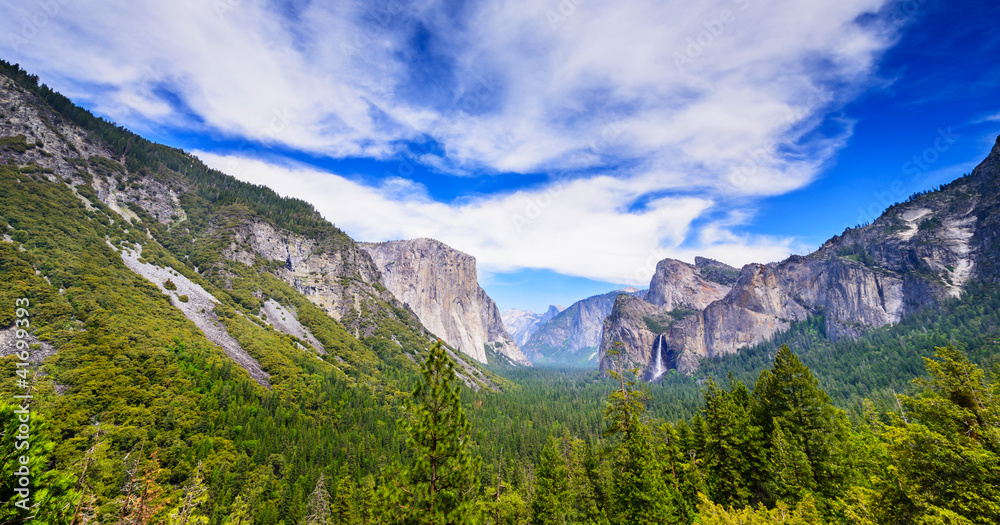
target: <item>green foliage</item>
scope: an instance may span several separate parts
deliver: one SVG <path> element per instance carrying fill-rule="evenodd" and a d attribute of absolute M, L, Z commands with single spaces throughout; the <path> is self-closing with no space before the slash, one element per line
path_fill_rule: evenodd
<path fill-rule="evenodd" d="M 903 413 L 894 417 L 890 425 L 874 422 L 888 454 L 884 472 L 874 478 L 870 489 L 859 488 L 852 492 L 851 516 L 856 523 L 965 523 L 984 524 L 1000 522 L 1000 428 L 1000 382 L 986 382 L 984 371 L 968 361 L 965 355 L 951 346 L 937 348 L 935 358 L 925 359 L 929 379 L 915 380 L 924 390 L 917 397 L 900 396 Z"/>
<path fill-rule="evenodd" d="M 410 417 L 399 422 L 408 436 L 407 443 L 414 452 L 415 462 L 408 474 L 409 488 L 405 490 L 404 504 L 412 522 L 431 524 L 462 523 L 468 522 L 473 508 L 470 497 L 478 488 L 477 474 L 482 460 L 472 455 L 471 428 L 462 409 L 454 362 L 440 342 L 436 342 L 430 349 L 421 368 L 422 379 L 415 388 L 409 405 Z"/>
<path fill-rule="evenodd" d="M 710 378 L 705 391 L 705 403 L 702 413 L 705 424 L 704 440 L 702 452 L 703 464 L 709 478 L 708 487 L 713 500 L 729 505 L 742 506 L 763 500 L 763 478 L 766 454 L 764 434 L 751 415 L 750 395 L 743 383 L 732 383 L 730 391 L 724 391 Z"/>
<path fill-rule="evenodd" d="M 731 507 L 727 509 L 724 505 L 715 504 L 702 494 L 698 509 L 699 515 L 698 524 L 703 525 L 820 525 L 824 523 L 811 497 L 807 496 L 793 508 L 783 502 L 779 502 L 774 509 L 768 509 L 762 503 L 755 507 L 745 507 L 741 510 L 737 510 Z"/>
<path fill-rule="evenodd" d="M 697 313 L 697 311 L 689 308 L 680 308 L 661 314 L 653 316 L 645 316 L 643 320 L 647 327 L 656 334 L 667 333 L 676 322 L 690 315 Z"/>
<path fill-rule="evenodd" d="M 931 217 L 921 221 L 918 225 L 918 231 L 929 231 L 937 229 L 942 227 L 943 223 L 941 219 L 937 217 Z"/>
<path fill-rule="evenodd" d="M 783 345 L 776 354 L 772 369 L 761 373 L 753 394 L 755 420 L 763 430 L 763 435 L 780 449 L 771 452 L 783 463 L 773 472 L 787 477 L 793 472 L 796 477 L 805 478 L 799 490 L 816 491 L 829 497 L 842 491 L 849 465 L 843 464 L 848 455 L 844 447 L 850 426 L 843 413 L 834 408 L 828 395 L 819 388 L 817 379 L 789 348 Z M 785 491 L 778 481 L 773 481 L 776 490 Z"/>
<path fill-rule="evenodd" d="M 17 153 L 24 153 L 27 151 L 36 147 L 34 142 L 29 143 L 24 135 L 16 135 L 18 136 L 0 137 L 0 150 L 11 151 Z"/>
<path fill-rule="evenodd" d="M 735 284 L 740 272 L 738 268 L 733 268 L 719 264 L 710 264 L 700 268 L 699 272 L 701 276 L 710 281 L 729 286 Z"/>
<path fill-rule="evenodd" d="M 791 330 L 734 356 L 708 361 L 691 377 L 670 373 L 658 383 L 640 389 L 624 370 L 611 370 L 611 381 L 592 371 L 497 369 L 500 375 L 455 365 L 440 344 L 427 351 L 428 336 L 410 311 L 377 297 L 361 297 L 356 309 L 337 321 L 278 277 L 284 261 L 233 262 L 223 256 L 243 225 L 259 220 L 318 241 L 320 250 L 351 256 L 354 243 L 308 205 L 212 171 L 183 151 L 153 144 L 74 105 L 10 63 L 0 62 L 1 71 L 112 151 L 115 159 L 66 157 L 79 171 L 106 177 L 125 192 L 153 179 L 178 192 L 185 214 L 165 224 L 133 205 L 139 223 L 129 223 L 102 203 L 91 186 L 52 183 L 38 164 L 0 166 L 0 224 L 15 242 L 0 242 L 0 329 L 12 325 L 15 298 L 31 300 L 33 353 L 53 345 L 58 351 L 36 368 L 31 467 L 39 486 L 36 523 L 184 523 L 286 525 L 305 523 L 777 523 L 998 523 L 998 383 L 979 368 L 1000 362 L 1000 293 L 995 285 L 971 283 L 965 295 L 853 340 L 829 341 L 822 314 L 795 324 Z M 259 387 L 150 283 L 130 272 L 110 245 L 142 250 L 143 260 L 183 275 L 217 297 L 220 323 L 271 376 L 271 389 Z M 269 298 L 283 304 L 323 344 L 327 354 L 269 326 L 257 315 Z M 15 358 L 0 358 L 0 396 L 17 393 Z M 0 138 L 0 149 L 21 153 L 42 146 L 22 136 Z M 503 392 L 462 390 L 457 375 L 475 375 Z M 679 310 L 651 320 L 659 333 L 690 312 Z M 876 263 L 860 248 L 850 246 L 837 255 L 871 266 Z M 2 452 L 5 479 L 15 464 L 7 439 Z M 0 403 L 6 434 L 13 432 L 12 407 Z M 9 485 L 3 488 L 1 518 L 11 518 Z M 907 386 L 926 367 L 930 378 Z M 710 379 L 730 375 L 727 389 Z M 833 404 L 851 410 L 856 426 Z M 496 473 L 496 486 L 477 482 Z M 736 277 L 720 268 L 719 282 Z M 411 466 L 401 477 L 395 465 Z M 924 232 L 940 226 L 920 223 Z"/>
<path fill-rule="evenodd" d="M 644 420 L 646 395 L 644 391 L 636 388 L 634 379 L 627 379 L 619 358 L 619 369 L 609 371 L 613 379 L 619 382 L 620 387 L 609 395 L 605 415 L 608 425 L 605 434 L 614 441 L 609 451 L 614 477 L 610 496 L 609 513 L 612 523 L 685 523 L 684 508 L 676 488 L 667 483 L 662 466 L 655 455 L 650 430 Z M 616 357 L 617 350 L 612 350 L 612 358 Z M 637 371 L 631 371 L 631 375 L 636 375 Z"/>
<path fill-rule="evenodd" d="M 60 525 L 67 522 L 72 514 L 71 505 L 79 496 L 73 489 L 73 475 L 67 471 L 47 468 L 55 444 L 53 440 L 55 429 L 38 413 L 30 400 L 21 401 L 24 405 L 13 404 L 0 399 L 0 420 L 2 424 L 3 439 L 0 443 L 0 475 L 4 481 L 0 485 L 0 519 L 4 523 L 21 523 L 28 522 L 49 525 Z M 15 488 L 28 490 L 27 495 L 15 493 Z M 26 434 L 18 428 L 22 425 L 27 425 L 29 430 Z M 11 370 L 5 368 L 4 372 L 14 375 Z M 22 478 L 27 484 L 21 483 Z"/>

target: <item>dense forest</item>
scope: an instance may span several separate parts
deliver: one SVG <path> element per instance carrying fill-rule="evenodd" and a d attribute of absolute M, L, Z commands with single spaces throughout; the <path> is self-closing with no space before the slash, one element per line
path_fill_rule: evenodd
<path fill-rule="evenodd" d="M 144 227 L 135 227 L 101 202 L 91 184 L 63 185 L 37 164 L 0 164 L 0 229 L 9 240 L 0 243 L 0 329 L 23 325 L 30 366 L 16 354 L 0 358 L 0 411 L 3 423 L 0 524 L 189 524 L 560 523 L 1000 523 L 1000 385 L 1000 292 L 995 285 L 971 284 L 964 295 L 853 340 L 828 341 L 821 315 L 796 324 L 775 339 L 721 359 L 705 361 L 693 376 L 671 373 L 655 384 L 640 384 L 634 371 L 618 369 L 605 378 L 592 371 L 495 367 L 483 373 L 495 388 L 471 388 L 457 378 L 457 366 L 444 348 L 423 338 L 411 315 L 390 304 L 337 322 L 269 272 L 273 260 L 241 265 L 219 255 L 227 239 L 205 233 L 248 216 L 260 217 L 283 229 L 324 240 L 321 249 L 337 250 L 354 242 L 306 204 L 212 171 L 182 151 L 158 145 L 88 113 L 12 64 L 0 63 L 0 71 L 36 96 L 52 115 L 70 120 L 121 159 L 74 159 L 81 172 L 109 173 L 126 187 L 153 178 L 182 180 L 193 189 L 180 197 L 188 216 L 185 228 L 168 228 L 137 206 L 131 209 Z M 140 246 L 145 260 L 190 279 L 219 299 L 216 314 L 227 330 L 270 374 L 268 387 L 260 385 L 201 334 L 160 289 L 125 267 L 117 250 Z M 292 306 L 329 354 L 302 353 L 304 342 L 273 329 L 256 316 L 265 297 Z M 19 448 L 21 406 L 14 396 L 31 394 L 29 456 Z M 3 137 L 0 150 L 17 153 L 45 151 L 46 145 L 24 136 Z M 28 458 L 32 509 L 18 509 L 20 457 Z"/>

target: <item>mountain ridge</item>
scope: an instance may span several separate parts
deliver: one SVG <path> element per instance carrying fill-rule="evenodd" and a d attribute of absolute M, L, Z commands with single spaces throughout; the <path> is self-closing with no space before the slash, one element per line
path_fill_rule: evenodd
<path fill-rule="evenodd" d="M 845 230 L 808 255 L 793 255 L 779 263 L 745 265 L 726 295 L 666 325 L 655 327 L 644 322 L 645 318 L 666 313 L 662 308 L 652 310 L 640 305 L 622 303 L 607 326 L 602 346 L 602 370 L 609 366 L 606 355 L 613 343 L 620 340 L 627 361 L 647 371 L 655 356 L 651 341 L 660 334 L 666 335 L 661 351 L 674 369 L 689 373 L 697 368 L 700 359 L 734 353 L 747 346 L 764 341 L 789 328 L 790 324 L 823 312 L 827 337 L 834 341 L 840 338 L 855 338 L 866 330 L 898 322 L 903 316 L 946 298 L 959 296 L 972 279 L 995 281 L 1000 277 L 1000 264 L 996 263 L 1000 233 L 1000 192 L 996 181 L 1000 170 L 1000 137 L 988 156 L 970 175 L 963 176 L 937 190 L 914 195 L 908 201 L 891 206 L 871 224 Z M 676 287 L 657 274 L 649 286 L 671 291 Z"/>

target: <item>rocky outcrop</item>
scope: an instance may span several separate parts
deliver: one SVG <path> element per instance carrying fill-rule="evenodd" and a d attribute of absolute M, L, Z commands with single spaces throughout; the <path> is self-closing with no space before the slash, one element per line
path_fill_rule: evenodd
<path fill-rule="evenodd" d="M 263 305 L 259 317 L 267 324 L 273 327 L 279 331 L 297 338 L 307 343 L 319 354 L 327 354 L 325 347 L 314 336 L 308 328 L 302 325 L 299 321 L 297 313 L 294 308 L 285 307 L 273 299 L 268 299 Z"/>
<path fill-rule="evenodd" d="M 826 242 L 819 250 L 807 256 L 793 256 L 777 264 L 745 266 L 726 296 L 702 305 L 707 296 L 699 296 L 700 289 L 689 285 L 690 275 L 687 268 L 674 262 L 661 262 L 647 297 L 650 305 L 673 307 L 680 305 L 697 310 L 663 330 L 671 366 L 688 373 L 696 368 L 700 359 L 734 353 L 740 349 L 772 338 L 777 333 L 788 329 L 792 322 L 823 313 L 828 339 L 855 338 L 866 330 L 898 322 L 907 314 L 949 297 L 958 297 L 973 278 L 1000 281 L 1000 182 L 1000 139 L 988 158 L 972 173 L 934 191 L 912 197 L 909 201 L 892 206 L 870 225 L 850 229 Z M 649 318 L 648 309 L 622 304 L 623 311 L 611 315 L 616 322 L 607 327 L 601 351 L 606 351 L 615 340 L 625 343 L 625 352 L 635 363 L 648 369 L 652 354 L 649 333 L 636 337 L 636 314 Z M 647 345 L 631 349 L 631 344 Z"/>
<path fill-rule="evenodd" d="M 658 318 L 662 312 L 660 308 L 638 297 L 627 295 L 617 295 L 611 313 L 602 323 L 602 338 L 600 344 L 601 357 L 600 366 L 602 371 L 610 368 L 617 369 L 620 356 L 622 369 L 629 369 L 636 366 L 645 369 L 652 359 L 653 345 L 659 335 L 649 321 Z M 618 353 L 618 357 L 614 357 L 609 353 L 613 350 Z"/>
<path fill-rule="evenodd" d="M 699 258 L 700 266 L 693 266 L 677 260 L 665 259 L 658 263 L 646 297 L 646 301 L 668 311 L 684 308 L 700 310 L 712 302 L 722 298 L 730 289 L 729 285 L 706 278 L 701 273 L 704 268 L 728 268 L 735 275 L 736 270 L 721 263 L 709 259 Z"/>
<path fill-rule="evenodd" d="M 550 305 L 547 311 L 541 314 L 529 311 L 517 309 L 509 309 L 501 313 L 501 318 L 505 327 L 512 338 L 519 346 L 523 347 L 539 327 L 553 318 L 566 308 L 556 305 Z"/>
<path fill-rule="evenodd" d="M 411 240 L 360 244 L 361 249 L 369 254 L 381 273 L 381 282 L 400 301 L 414 311 L 424 326 L 449 344 L 481 362 L 487 362 L 486 347 L 519 364 L 526 365 L 530 363 L 506 331 L 499 311 L 494 302 L 478 284 L 475 258 L 432 239 Z"/>
<path fill-rule="evenodd" d="M 212 294 L 247 318 L 265 315 L 302 350 L 314 349 L 321 360 L 341 365 L 351 381 L 395 381 L 434 339 L 415 315 L 381 284 L 381 274 L 372 260 L 350 237 L 327 221 L 307 202 L 280 197 L 269 189 L 244 183 L 210 168 L 183 151 L 152 143 L 124 129 L 113 129 L 59 95 L 37 85 L 35 78 L 4 63 L 0 76 L 0 162 L 16 166 L 33 179 L 64 185 L 85 205 L 91 218 L 113 225 L 132 241 L 148 248 L 149 264 L 123 256 L 132 269 L 157 283 L 165 265 L 177 268 L 177 263 L 187 266 L 211 292 L 194 287 L 173 299 L 174 306 L 190 317 L 194 304 L 208 312 L 215 303 Z M 210 314 L 191 318 L 210 340 L 222 346 L 226 353 L 264 386 L 269 377 Z M 289 294 L 297 290 L 360 340 L 357 345 L 322 345 L 318 339 L 340 341 L 339 329 L 309 332 L 327 323 L 311 310 L 299 324 Z M 457 355 L 461 378 L 472 388 L 496 388 L 486 371 L 466 357 Z M 17 241 L 15 232 L 0 231 L 2 242 Z M 291 285 L 291 290 L 272 280 L 272 275 Z M 179 289 L 188 286 L 175 279 Z M 495 311 L 485 316 L 499 319 Z"/>
<path fill-rule="evenodd" d="M 222 239 L 224 257 L 253 267 L 259 259 L 280 263 L 271 268 L 271 272 L 292 286 L 331 316 L 344 324 L 359 337 L 369 335 L 373 326 L 356 318 L 366 297 L 372 297 L 385 302 L 394 302 L 394 295 L 380 286 L 380 273 L 370 257 L 353 243 L 342 244 L 336 249 L 326 249 L 319 241 L 276 228 L 263 220 L 256 219 L 234 224 L 229 222 L 212 233 Z"/>
<path fill-rule="evenodd" d="M 611 312 L 616 299 L 620 294 L 633 295 L 644 295 L 644 292 L 634 288 L 625 289 L 587 298 L 575 303 L 539 327 L 522 348 L 532 362 L 563 365 L 593 367 L 597 365 L 597 356 L 605 319 Z"/>

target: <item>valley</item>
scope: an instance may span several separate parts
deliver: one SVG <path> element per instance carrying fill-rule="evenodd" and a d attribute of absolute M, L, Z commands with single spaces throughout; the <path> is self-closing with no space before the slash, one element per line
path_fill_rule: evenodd
<path fill-rule="evenodd" d="M 294 523 L 721 523 L 742 512 L 770 522 L 785 514 L 805 523 L 890 523 L 899 512 L 924 522 L 987 523 L 997 517 L 996 478 L 1000 392 L 1000 140 L 975 171 L 890 207 L 877 219 L 835 235 L 813 253 L 736 267 L 705 257 L 659 260 L 647 289 L 621 288 L 539 312 L 500 309 L 480 284 L 476 257 L 430 238 L 368 242 L 355 240 L 307 203 L 211 169 L 190 153 L 150 141 L 76 105 L 16 65 L 1 62 L 0 75 L 0 360 L 5 436 L 18 433 L 16 394 L 31 391 L 32 523 L 185 523 L 287 525 Z M 7 523 L 26 523 L 14 485 L 7 481 L 0 491 L 0 517 Z M 12 479 L 18 452 L 9 438 L 3 441 L 4 480 Z M 19 356 L 26 344 L 34 354 L 28 365 Z M 17 331 L 30 311 L 30 330 Z"/>

